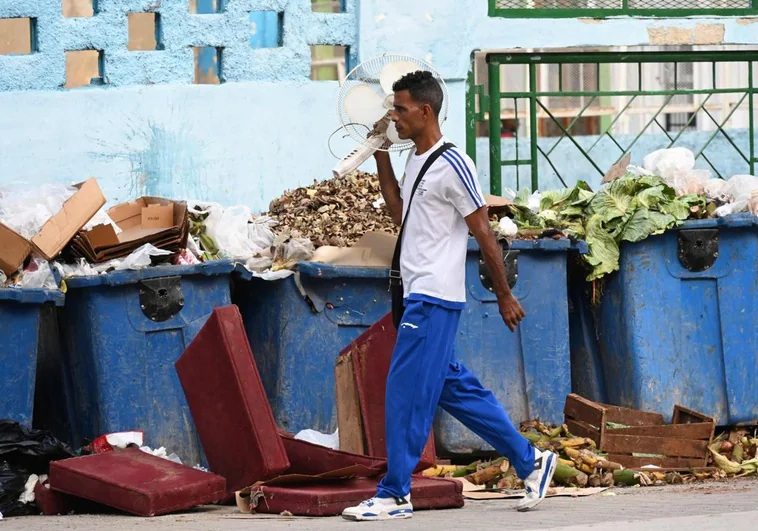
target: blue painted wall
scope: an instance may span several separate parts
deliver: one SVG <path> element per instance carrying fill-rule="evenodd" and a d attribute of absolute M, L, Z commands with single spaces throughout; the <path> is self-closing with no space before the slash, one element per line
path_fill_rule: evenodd
<path fill-rule="evenodd" d="M 724 42 L 757 43 L 758 26 L 736 19 L 560 21 L 495 19 L 487 16 L 487 0 L 421 0 L 402 2 L 391 0 L 348 0 L 344 14 L 312 13 L 309 0 L 227 0 L 223 13 L 190 15 L 187 0 L 99 0 L 99 13 L 93 18 L 63 19 L 60 0 L 0 0 L 0 17 L 32 17 L 37 19 L 39 52 L 25 56 L 0 56 L 0 184 L 20 180 L 28 183 L 63 182 L 98 176 L 111 202 L 126 200 L 142 193 L 247 204 L 254 209 L 266 209 L 269 201 L 286 189 L 329 176 L 334 161 L 326 146 L 327 137 L 338 125 L 335 110 L 337 83 L 310 81 L 310 44 L 350 45 L 352 62 L 386 52 L 406 53 L 430 60 L 447 77 L 452 111 L 444 132 L 455 142 L 464 145 L 464 81 L 472 48 L 546 47 L 580 45 L 632 45 L 649 43 L 648 28 L 670 26 L 694 28 L 696 24 L 725 24 Z M 65 90 L 65 50 L 103 49 L 106 86 Z M 147 52 L 127 51 L 127 12 L 156 11 L 161 15 L 164 50 Z M 193 46 L 223 47 L 223 85 L 194 86 Z M 271 31 L 274 15 L 265 13 L 282 13 L 282 47 L 266 48 L 280 38 Z M 335 136 L 334 151 L 345 154 L 353 145 Z M 252 24 L 262 31 L 252 35 Z"/>

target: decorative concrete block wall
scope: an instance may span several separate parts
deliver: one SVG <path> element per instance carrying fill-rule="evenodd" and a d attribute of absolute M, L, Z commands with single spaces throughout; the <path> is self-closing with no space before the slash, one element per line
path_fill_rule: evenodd
<path fill-rule="evenodd" d="M 345 14 L 312 13 L 310 0 L 219 0 L 220 8 L 216 14 L 190 14 L 189 0 L 97 0 L 96 14 L 88 18 L 64 18 L 61 0 L 38 0 L 23 2 L 16 0 L 0 0 L 0 18 L 29 18 L 33 20 L 36 34 L 34 53 L 26 55 L 0 56 L 0 91 L 55 90 L 65 85 L 66 51 L 101 50 L 103 84 L 114 87 L 171 83 L 192 83 L 194 78 L 194 62 L 193 47 L 215 47 L 220 49 L 222 58 L 222 82 L 307 80 L 310 74 L 310 45 L 346 45 L 355 53 L 357 39 L 356 0 L 348 0 Z M 128 13 L 155 12 L 159 17 L 160 50 L 152 51 L 128 51 Z M 271 11 L 279 13 L 283 24 L 282 46 L 276 48 L 254 49 L 250 46 L 250 12 Z"/>

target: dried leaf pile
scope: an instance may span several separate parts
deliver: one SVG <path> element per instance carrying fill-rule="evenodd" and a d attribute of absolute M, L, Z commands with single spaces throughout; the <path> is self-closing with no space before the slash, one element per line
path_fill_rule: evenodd
<path fill-rule="evenodd" d="M 521 433 L 538 448 L 555 452 L 559 458 L 552 486 L 590 487 L 637 486 L 660 486 L 668 484 L 686 484 L 709 479 L 724 479 L 728 477 L 740 477 L 758 473 L 758 439 L 755 435 L 751 439 L 749 432 L 743 429 L 720 435 L 710 446 L 714 467 L 694 469 L 686 473 L 658 470 L 654 468 L 643 470 L 626 469 L 619 464 L 607 460 L 607 455 L 597 450 L 595 442 L 591 439 L 572 436 L 565 424 L 561 426 L 550 426 L 538 421 L 528 421 L 521 424 Z M 464 477 L 474 485 L 485 485 L 487 489 L 500 490 L 522 490 L 524 485 L 507 459 L 501 457 L 493 460 L 475 462 L 467 466 L 440 466 L 426 470 L 423 474 L 430 477 Z"/>
<path fill-rule="evenodd" d="M 379 182 L 375 174 L 356 172 L 341 178 L 334 178 L 286 192 L 283 196 L 271 202 L 269 215 L 281 223 L 279 229 L 288 229 L 298 232 L 312 241 L 315 247 L 327 245 L 345 247 L 355 244 L 368 231 L 383 231 L 396 234 L 397 230 L 385 205 L 380 201 L 381 197 Z"/>

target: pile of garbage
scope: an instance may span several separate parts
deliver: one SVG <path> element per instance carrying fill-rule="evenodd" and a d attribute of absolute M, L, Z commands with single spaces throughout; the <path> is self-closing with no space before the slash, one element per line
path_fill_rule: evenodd
<path fill-rule="evenodd" d="M 661 486 L 669 484 L 686 484 L 709 480 L 717 480 L 758 474 L 758 435 L 745 428 L 723 433 L 708 446 L 712 459 L 706 467 L 696 467 L 689 470 L 668 470 L 653 466 L 630 469 L 608 459 L 608 454 L 599 450 L 593 439 L 573 436 L 566 424 L 560 426 L 544 424 L 538 420 L 522 422 L 520 432 L 539 449 L 552 451 L 558 454 L 559 458 L 552 485 L 578 488 L 626 486 Z M 424 471 L 424 476 L 463 478 L 474 485 L 480 485 L 491 491 L 510 491 L 523 489 L 523 485 L 507 458 L 501 457 L 494 459 L 476 461 L 466 466 L 442 465 Z"/>
<path fill-rule="evenodd" d="M 736 175 L 727 180 L 712 179 L 709 170 L 695 170 L 695 157 L 687 148 L 673 148 L 654 152 L 644 158 L 642 167 L 630 166 L 627 158 L 621 167 L 611 169 L 599 191 L 593 192 L 586 182 L 580 181 L 572 188 L 532 193 L 526 188 L 513 195 L 513 204 L 508 207 L 506 215 L 516 224 L 518 235 L 561 236 L 586 240 L 590 252 L 582 257 L 588 269 L 587 281 L 599 279 L 619 268 L 619 245 L 624 241 L 637 242 L 677 226 L 687 220 L 724 216 L 739 212 L 749 212 L 758 216 L 758 177 L 747 175 Z M 494 219 L 492 224 L 496 234 L 506 239 L 514 237 L 509 221 Z"/>
<path fill-rule="evenodd" d="M 281 197 L 271 202 L 269 215 L 280 223 L 282 228 L 300 232 L 304 237 L 310 239 L 315 247 L 327 246 L 348 247 L 357 243 L 368 231 L 383 231 L 393 234 L 397 234 L 397 229 L 392 220 L 382 198 L 379 183 L 376 175 L 362 172 L 356 172 L 341 178 L 333 178 L 287 192 Z"/>

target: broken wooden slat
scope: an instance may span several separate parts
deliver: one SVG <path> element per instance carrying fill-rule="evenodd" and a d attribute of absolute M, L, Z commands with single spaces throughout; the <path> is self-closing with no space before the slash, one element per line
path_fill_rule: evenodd
<path fill-rule="evenodd" d="M 568 418 L 585 423 L 598 429 L 605 425 L 605 408 L 578 395 L 572 393 L 567 396 L 564 411 L 564 415 Z"/>
<path fill-rule="evenodd" d="M 709 423 L 715 424 L 715 419 L 696 411 L 684 407 L 679 405 L 674 405 L 673 424 L 686 424 Z"/>
<path fill-rule="evenodd" d="M 700 423 L 696 424 L 678 424 L 654 426 L 645 426 L 609 429 L 605 433 L 615 435 L 631 435 L 673 438 L 702 440 L 709 441 L 714 428 L 713 424 L 705 423 Z"/>
<path fill-rule="evenodd" d="M 601 444 L 601 434 L 600 430 L 584 422 L 567 419 L 565 422 L 571 434 L 575 436 L 591 438 L 599 448 Z"/>
<path fill-rule="evenodd" d="M 610 422 L 632 426 L 664 425 L 664 420 L 662 415 L 655 413 L 640 411 L 632 409 L 603 404 L 602 407 L 606 408 L 606 422 Z"/>
<path fill-rule="evenodd" d="M 365 456 L 365 445 L 363 435 L 363 426 L 358 391 L 355 380 L 353 362 L 350 352 L 338 357 L 335 364 L 335 391 L 339 432 L 340 450 Z"/>
<path fill-rule="evenodd" d="M 674 457 L 688 457 L 704 459 L 706 454 L 707 441 L 686 439 L 671 439 L 663 437 L 652 437 L 632 435 L 617 435 L 606 433 L 603 440 L 604 444 L 602 449 L 610 453 L 617 453 L 630 454 L 635 453 L 658 454 Z"/>
<path fill-rule="evenodd" d="M 635 457 L 630 455 L 616 454 L 611 454 L 607 457 L 609 461 L 618 463 L 627 468 L 637 468 L 652 465 L 669 468 L 675 468 L 681 470 L 688 470 L 694 467 L 704 467 L 706 464 L 706 458 L 699 458 L 665 457 L 666 458 L 652 457 Z"/>

